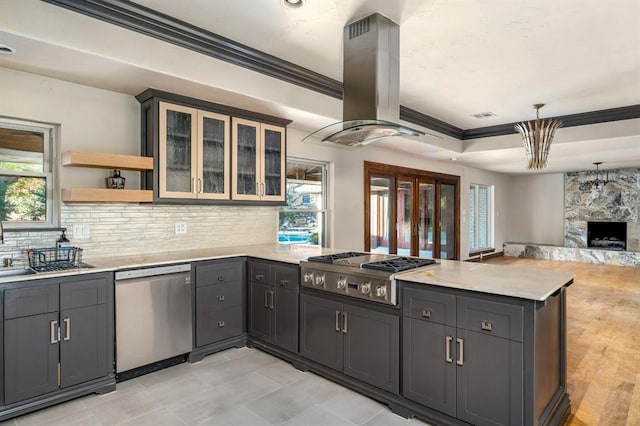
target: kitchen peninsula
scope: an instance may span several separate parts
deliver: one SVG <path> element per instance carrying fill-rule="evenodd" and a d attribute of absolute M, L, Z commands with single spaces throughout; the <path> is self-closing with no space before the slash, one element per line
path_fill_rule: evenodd
<path fill-rule="evenodd" d="M 235 338 L 197 348 L 195 340 L 192 362 L 211 352 L 240 344 L 252 346 L 291 362 L 298 369 L 311 371 L 387 404 L 397 414 L 408 417 L 415 416 L 435 424 L 561 424 L 571 411 L 566 388 L 566 289 L 572 282 L 572 275 L 564 272 L 530 270 L 476 263 L 440 260 L 436 264 L 391 275 L 398 285 L 397 303 L 389 305 L 324 293 L 317 288 L 300 286 L 298 265 L 310 257 L 341 252 L 336 250 L 274 244 L 170 252 L 128 257 L 85 259 L 96 268 L 67 272 L 2 278 L 0 284 L 4 299 L 4 316 L 9 306 L 8 292 L 26 285 L 44 287 L 55 278 L 70 281 L 108 276 L 117 271 L 190 262 L 195 283 L 192 302 L 201 285 L 198 270 L 207 272 L 214 282 L 209 288 L 222 288 L 224 265 L 240 261 L 245 267 L 246 280 L 237 284 L 247 290 L 255 283 L 268 290 L 253 303 L 251 290 L 243 291 L 247 324 Z M 258 318 L 253 306 L 270 311 L 279 306 L 278 290 L 290 285 L 293 306 L 286 316 L 281 316 L 282 308 L 266 321 L 290 320 L 295 337 L 285 345 L 258 333 L 249 325 Z M 313 344 L 319 333 L 339 343 L 340 369 L 313 356 Z M 7 399 L 0 410 L 0 417 L 7 418 L 74 397 L 55 401 L 55 390 L 48 394 L 42 406 L 32 397 L 26 410 L 18 409 L 22 401 L 11 401 L 11 410 L 7 410 Z M 391 386 L 380 385 L 379 377 L 367 377 L 367 368 L 381 372 L 378 362 L 385 362 Z M 115 384 L 114 371 L 109 372 L 110 381 L 98 381 L 103 392 Z M 368 327 L 378 327 L 381 323 L 386 334 L 367 332 Z M 329 310 L 315 309 L 322 306 L 330 306 Z M 108 293 L 105 304 L 114 296 Z M 386 347 L 377 347 L 384 340 Z"/>

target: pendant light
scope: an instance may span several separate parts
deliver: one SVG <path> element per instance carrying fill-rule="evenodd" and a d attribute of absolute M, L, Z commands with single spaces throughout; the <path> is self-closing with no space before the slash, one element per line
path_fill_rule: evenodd
<path fill-rule="evenodd" d="M 549 119 L 545 120 L 539 118 L 539 110 L 546 104 L 536 104 L 532 106 L 536 109 L 536 120 L 518 123 L 514 125 L 514 129 L 522 135 L 524 145 L 528 161 L 528 169 L 540 170 L 547 166 L 547 161 L 550 148 L 554 136 L 555 130 L 561 126 L 562 122 L 556 119 Z"/>

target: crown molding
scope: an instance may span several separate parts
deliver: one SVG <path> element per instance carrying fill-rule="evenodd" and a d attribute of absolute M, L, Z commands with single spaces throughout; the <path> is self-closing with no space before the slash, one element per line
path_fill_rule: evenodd
<path fill-rule="evenodd" d="M 127 0 L 43 0 L 41 1 L 101 20 L 185 48 L 291 83 L 337 99 L 343 99 L 343 86 L 341 82 L 305 68 L 224 37 Z M 517 133 L 513 127 L 513 123 L 464 130 L 448 123 L 400 105 L 400 119 L 461 140 L 507 135 Z M 613 121 L 640 118 L 640 104 L 624 107 L 555 117 L 563 122 L 563 128 Z"/>

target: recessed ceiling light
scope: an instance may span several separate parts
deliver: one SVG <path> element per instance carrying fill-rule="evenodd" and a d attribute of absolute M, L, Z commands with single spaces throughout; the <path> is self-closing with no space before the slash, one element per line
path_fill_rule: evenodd
<path fill-rule="evenodd" d="M 294 8 L 294 9 L 303 7 L 306 2 L 306 0 L 281 0 L 281 5 L 288 8 Z"/>
<path fill-rule="evenodd" d="M 16 52 L 15 48 L 2 44 L 0 44 L 0 54 L 12 54 Z"/>
<path fill-rule="evenodd" d="M 491 112 L 479 112 L 481 113 L 472 114 L 472 116 L 478 119 L 484 119 L 497 116 L 495 113 Z"/>

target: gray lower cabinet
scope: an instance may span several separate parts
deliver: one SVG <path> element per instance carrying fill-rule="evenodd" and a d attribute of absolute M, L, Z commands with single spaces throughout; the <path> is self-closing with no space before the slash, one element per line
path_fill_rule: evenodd
<path fill-rule="evenodd" d="M 11 288 L 4 291 L 4 405 L 8 405 L 113 374 L 113 328 L 112 305 L 113 282 L 105 273 L 92 277 L 75 278 L 70 280 L 54 279 L 38 281 L 43 285 L 27 285 L 23 287 Z"/>
<path fill-rule="evenodd" d="M 515 425 L 523 423 L 523 383 L 524 377 L 523 332 L 523 310 L 521 306 L 448 294 L 429 290 L 403 289 L 403 395 L 413 401 L 475 425 Z"/>
<path fill-rule="evenodd" d="M 195 346 L 200 347 L 242 335 L 245 329 L 244 320 L 244 273 L 245 261 L 239 260 L 209 261 L 194 263 L 193 269 L 195 277 L 195 295 L 194 300 L 195 310 Z"/>
<path fill-rule="evenodd" d="M 399 320 L 398 316 L 356 306 L 302 293 L 300 297 L 300 354 L 309 359 L 384 390 L 397 394 L 399 390 Z"/>
<path fill-rule="evenodd" d="M 248 334 L 254 337 L 294 353 L 298 353 L 298 305 L 299 283 L 299 266 L 287 265 L 273 262 L 250 260 L 248 264 L 249 275 L 248 284 Z"/>

